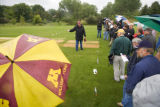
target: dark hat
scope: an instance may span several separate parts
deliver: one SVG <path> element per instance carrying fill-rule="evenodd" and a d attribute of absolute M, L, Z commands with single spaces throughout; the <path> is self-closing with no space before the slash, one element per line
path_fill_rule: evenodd
<path fill-rule="evenodd" d="M 139 48 L 153 48 L 152 44 L 148 41 L 146 40 L 142 40 L 144 41 L 141 41 L 138 47 Z"/>

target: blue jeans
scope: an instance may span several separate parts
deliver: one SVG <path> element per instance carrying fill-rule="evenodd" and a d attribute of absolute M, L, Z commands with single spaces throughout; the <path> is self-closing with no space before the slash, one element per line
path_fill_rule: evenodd
<path fill-rule="evenodd" d="M 104 40 L 107 39 L 108 40 L 109 35 L 107 30 L 106 32 L 105 30 L 104 35 Z"/>
<path fill-rule="evenodd" d="M 125 81 L 123 88 L 123 96 L 122 101 L 123 107 L 133 107 L 132 96 L 132 95 L 127 93 L 126 91 L 127 81 Z"/>
<path fill-rule="evenodd" d="M 101 39 L 101 30 L 98 30 L 97 39 L 99 36 L 99 34 Z"/>
<path fill-rule="evenodd" d="M 82 51 L 83 49 L 82 44 L 82 40 L 76 40 L 76 51 L 78 51 L 78 46 L 80 41 L 80 47 Z"/>

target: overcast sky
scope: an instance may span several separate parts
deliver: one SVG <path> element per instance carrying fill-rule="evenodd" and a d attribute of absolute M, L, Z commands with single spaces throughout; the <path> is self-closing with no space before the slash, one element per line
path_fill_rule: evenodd
<path fill-rule="evenodd" d="M 0 0 L 0 5 L 6 5 L 11 6 L 15 4 L 21 3 L 25 3 L 29 5 L 39 4 L 43 6 L 45 9 L 45 10 L 54 9 L 58 9 L 59 5 L 59 2 L 62 0 Z M 112 2 L 113 4 L 114 0 L 79 0 L 82 2 L 86 2 L 90 4 L 96 5 L 98 9 L 98 11 L 102 10 L 104 6 L 106 6 L 108 2 Z M 145 4 L 146 4 L 150 6 L 154 1 L 158 1 L 160 4 L 160 0 L 141 0 L 142 4 L 143 7 Z"/>

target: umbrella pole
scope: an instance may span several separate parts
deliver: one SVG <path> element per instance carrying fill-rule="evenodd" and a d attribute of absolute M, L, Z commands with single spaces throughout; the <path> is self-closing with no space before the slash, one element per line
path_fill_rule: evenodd
<path fill-rule="evenodd" d="M 7 59 L 11 61 L 11 63 L 14 63 L 14 61 L 10 58 L 7 56 L 5 56 Z"/>

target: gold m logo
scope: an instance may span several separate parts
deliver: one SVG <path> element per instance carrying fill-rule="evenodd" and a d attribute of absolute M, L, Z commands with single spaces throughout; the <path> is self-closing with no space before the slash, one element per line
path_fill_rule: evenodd
<path fill-rule="evenodd" d="M 42 40 L 43 39 L 37 38 L 28 37 L 28 41 L 27 39 L 28 42 L 32 42 L 36 43 Z"/>
<path fill-rule="evenodd" d="M 61 73 L 61 69 L 56 70 L 50 69 L 47 80 L 51 82 L 52 82 L 52 83 L 56 89 L 58 86 L 58 78 Z"/>
<path fill-rule="evenodd" d="M 9 107 L 9 101 L 4 99 L 0 99 L 0 107 Z"/>

